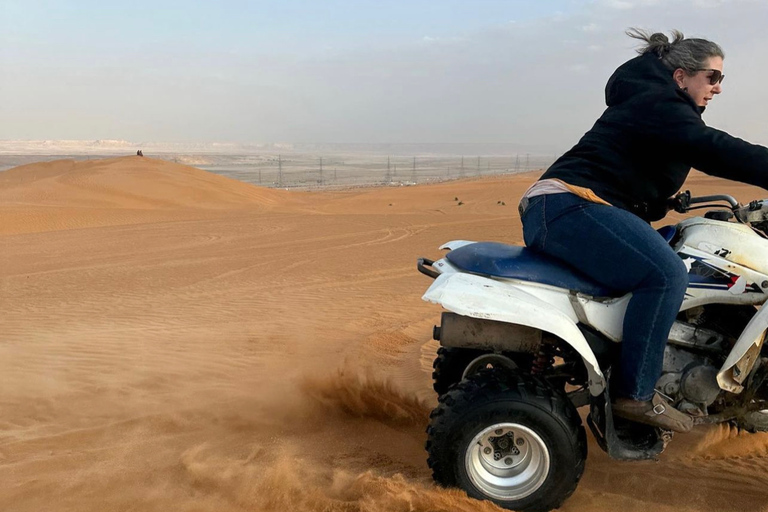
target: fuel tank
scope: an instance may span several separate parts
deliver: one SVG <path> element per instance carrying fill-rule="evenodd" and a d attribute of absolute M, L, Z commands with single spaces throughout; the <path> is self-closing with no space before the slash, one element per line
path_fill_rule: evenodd
<path fill-rule="evenodd" d="M 677 226 L 678 236 L 674 242 L 674 248 L 688 268 L 689 274 L 689 287 L 687 291 L 683 309 L 714 302 L 737 304 L 762 304 L 768 297 L 768 241 L 760 236 L 747 225 L 697 217 L 684 220 Z"/>

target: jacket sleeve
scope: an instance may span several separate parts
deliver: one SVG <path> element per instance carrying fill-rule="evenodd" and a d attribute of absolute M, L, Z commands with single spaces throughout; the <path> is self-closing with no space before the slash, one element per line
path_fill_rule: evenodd
<path fill-rule="evenodd" d="M 706 126 L 700 117 L 686 101 L 681 99 L 658 102 L 654 109 L 661 128 L 656 131 L 658 137 L 657 141 L 673 160 L 678 160 L 698 170 L 711 175 L 738 181 L 768 189 L 768 148 L 750 143 L 717 129 Z"/>

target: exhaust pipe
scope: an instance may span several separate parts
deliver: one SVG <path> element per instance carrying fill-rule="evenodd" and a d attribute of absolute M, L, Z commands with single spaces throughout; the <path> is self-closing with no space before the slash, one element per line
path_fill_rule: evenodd
<path fill-rule="evenodd" d="M 448 347 L 489 350 L 499 352 L 537 353 L 542 340 L 542 331 L 530 327 L 491 320 L 472 318 L 453 313 L 443 312 L 441 319 L 441 325 L 433 327 L 433 339 L 439 341 L 442 346 Z"/>

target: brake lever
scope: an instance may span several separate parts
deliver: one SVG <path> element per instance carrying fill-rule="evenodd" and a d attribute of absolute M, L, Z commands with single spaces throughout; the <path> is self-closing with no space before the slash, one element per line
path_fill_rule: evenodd
<path fill-rule="evenodd" d="M 687 190 L 678 194 L 669 200 L 669 207 L 679 213 L 685 213 L 690 209 L 691 194 L 689 190 Z"/>

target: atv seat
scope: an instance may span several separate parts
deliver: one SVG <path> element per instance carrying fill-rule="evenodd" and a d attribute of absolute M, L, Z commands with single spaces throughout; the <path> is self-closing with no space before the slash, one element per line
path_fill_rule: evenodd
<path fill-rule="evenodd" d="M 565 263 L 539 252 L 523 247 L 491 242 L 480 242 L 463 246 L 447 253 L 446 257 L 451 264 L 467 272 L 482 275 L 515 279 L 540 283 L 567 289 L 592 296 L 601 297 L 620 297 L 625 293 L 607 288 L 593 281 Z"/>

